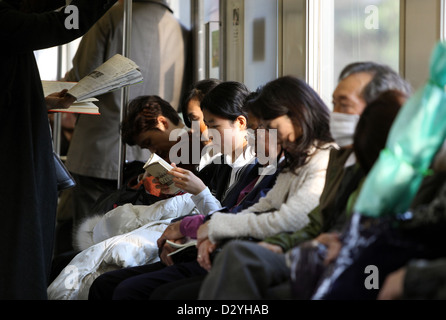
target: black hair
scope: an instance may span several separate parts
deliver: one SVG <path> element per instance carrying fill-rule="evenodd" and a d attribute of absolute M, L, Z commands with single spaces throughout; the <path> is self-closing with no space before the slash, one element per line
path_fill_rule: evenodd
<path fill-rule="evenodd" d="M 302 128 L 302 136 L 294 142 L 286 153 L 286 160 L 283 167 L 288 168 L 294 172 L 308 161 L 312 147 L 321 148 L 326 144 L 334 141 L 330 132 L 330 111 L 318 94 L 307 84 L 303 81 L 297 78 L 290 76 L 285 76 L 270 82 L 258 89 L 258 97 L 253 100 L 248 102 L 248 107 L 253 114 L 260 119 L 271 120 L 287 115 L 296 127 Z"/>
<path fill-rule="evenodd" d="M 222 118 L 227 119 L 233 122 L 240 116 L 244 116 L 248 120 L 248 115 L 244 107 L 246 98 L 249 96 L 250 92 L 246 86 L 240 82 L 230 81 L 223 82 L 217 86 L 206 95 L 201 103 L 201 109 L 206 110 L 211 113 Z"/>
<path fill-rule="evenodd" d="M 121 125 L 121 131 L 123 142 L 131 146 L 136 144 L 135 140 L 140 134 L 149 130 L 159 130 L 155 127 L 158 125 L 158 117 L 163 116 L 170 120 L 173 124 L 177 126 L 181 123 L 181 119 L 175 109 L 169 103 L 158 96 L 154 95 L 155 96 L 141 96 L 134 99 L 129 103 L 127 113 Z"/>
<path fill-rule="evenodd" d="M 366 174 L 370 171 L 378 158 L 383 148 L 385 148 L 389 133 L 394 121 L 398 114 L 407 97 L 405 94 L 399 91 L 391 90 L 383 93 L 375 100 L 367 106 L 361 116 L 354 134 L 354 151 L 359 164 Z"/>
<path fill-rule="evenodd" d="M 181 106 L 181 110 L 183 117 L 184 122 L 187 127 L 191 128 L 191 123 L 188 117 L 188 105 L 190 101 L 196 99 L 201 103 L 207 93 L 208 93 L 213 89 L 219 84 L 223 81 L 216 79 L 212 79 L 207 79 L 196 82 L 189 91 L 183 99 Z"/>

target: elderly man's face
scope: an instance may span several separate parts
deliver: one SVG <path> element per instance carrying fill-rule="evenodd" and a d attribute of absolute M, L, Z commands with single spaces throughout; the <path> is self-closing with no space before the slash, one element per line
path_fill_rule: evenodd
<path fill-rule="evenodd" d="M 343 80 L 339 82 L 339 83 L 333 94 L 333 111 L 338 113 L 342 113 L 356 115 L 361 115 L 366 106 L 366 102 L 362 96 L 362 93 L 365 88 L 373 79 L 373 75 L 364 72 L 351 75 Z"/>

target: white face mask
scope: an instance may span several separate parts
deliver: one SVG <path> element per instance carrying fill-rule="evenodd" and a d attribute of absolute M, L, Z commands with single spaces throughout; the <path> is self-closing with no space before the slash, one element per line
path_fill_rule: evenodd
<path fill-rule="evenodd" d="M 330 130 L 332 135 L 336 142 L 341 148 L 353 145 L 353 139 L 355 130 L 359 121 L 360 117 L 359 115 L 346 114 L 342 113 L 332 112 L 330 119 Z"/>

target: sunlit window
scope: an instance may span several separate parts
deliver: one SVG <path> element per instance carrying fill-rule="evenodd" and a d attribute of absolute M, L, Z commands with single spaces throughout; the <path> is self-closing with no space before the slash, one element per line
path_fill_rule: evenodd
<path fill-rule="evenodd" d="M 80 38 L 67 44 L 60 47 L 61 48 L 56 47 L 40 50 L 34 52 L 39 69 L 40 74 L 42 80 L 59 80 L 64 77 L 65 73 L 71 69 L 72 65 L 72 60 L 76 52 L 78 46 L 82 38 Z"/>
<path fill-rule="evenodd" d="M 221 78 L 220 70 L 222 61 L 221 62 L 222 55 L 221 57 L 220 39 L 221 35 L 220 20 L 220 0 L 204 0 L 204 21 L 206 28 L 206 77 L 209 78 Z"/>
<path fill-rule="evenodd" d="M 334 67 L 335 75 L 338 75 L 343 66 L 353 61 L 366 60 L 371 60 L 387 64 L 397 70 L 399 67 L 399 33 L 400 27 L 399 12 L 400 0 L 335 0 L 335 22 L 334 26 L 335 34 L 335 56 Z"/>
<path fill-rule="evenodd" d="M 400 42 L 400 0 L 340 0 L 326 1 L 318 1 L 318 6 L 313 6 L 313 21 L 320 29 L 313 33 L 313 40 L 318 44 L 311 47 L 314 51 L 308 53 L 315 55 L 313 65 L 319 71 L 315 75 L 311 84 L 320 92 L 326 102 L 331 106 L 331 95 L 336 85 L 338 76 L 343 68 L 350 63 L 360 61 L 372 61 L 386 64 L 399 72 Z"/>

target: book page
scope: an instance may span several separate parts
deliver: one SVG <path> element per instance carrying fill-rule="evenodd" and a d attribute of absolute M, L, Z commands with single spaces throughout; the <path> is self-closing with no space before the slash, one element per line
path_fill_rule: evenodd
<path fill-rule="evenodd" d="M 79 81 L 76 86 L 72 87 L 68 92 L 79 100 L 96 96 L 121 88 L 125 86 L 141 82 L 143 79 L 142 75 L 137 66 L 133 61 L 121 55 L 117 54 L 108 60 L 88 75 Z"/>
<path fill-rule="evenodd" d="M 72 113 L 85 114 L 100 115 L 99 109 L 96 105 L 91 102 L 82 102 L 78 103 L 75 103 L 68 108 L 64 108 L 60 109 L 59 108 L 53 109 L 48 110 L 48 112 L 63 113 Z"/>
<path fill-rule="evenodd" d="M 197 240 L 189 240 L 185 243 L 179 244 L 181 243 L 176 243 L 169 240 L 165 241 L 173 248 L 176 248 L 177 250 L 168 254 L 168 256 L 171 256 L 187 248 L 192 246 L 196 246 L 197 242 Z"/>

